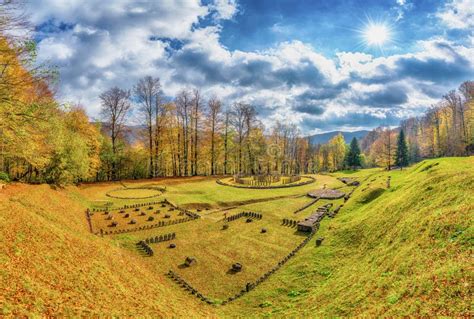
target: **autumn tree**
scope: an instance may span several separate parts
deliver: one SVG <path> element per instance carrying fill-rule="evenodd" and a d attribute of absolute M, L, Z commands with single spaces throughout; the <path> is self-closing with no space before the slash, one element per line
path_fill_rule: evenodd
<path fill-rule="evenodd" d="M 389 128 L 386 128 L 381 131 L 381 133 L 379 137 L 373 144 L 370 151 L 370 156 L 377 165 L 384 167 L 389 171 L 393 165 L 396 146 L 395 141 L 395 132 Z"/>
<path fill-rule="evenodd" d="M 149 162 L 149 177 L 154 177 L 156 173 L 154 162 L 155 155 L 153 150 L 155 145 L 154 138 L 154 124 L 158 116 L 157 111 L 158 111 L 157 106 L 161 101 L 160 96 L 161 86 L 159 78 L 154 78 L 150 76 L 145 76 L 144 78 L 140 79 L 133 89 L 135 99 L 139 105 L 139 110 L 143 117 L 145 122 L 148 142 Z"/>
<path fill-rule="evenodd" d="M 344 161 L 346 150 L 346 144 L 343 135 L 340 133 L 335 136 L 329 140 L 328 145 L 329 147 L 329 151 L 331 170 L 334 171 L 342 169 L 344 165 Z"/>
<path fill-rule="evenodd" d="M 101 114 L 102 118 L 106 123 L 105 125 L 108 131 L 111 140 L 112 152 L 114 157 L 112 161 L 112 165 L 111 176 L 114 181 L 117 177 L 117 168 L 118 140 L 122 135 L 124 133 L 126 118 L 131 107 L 130 98 L 130 91 L 124 90 L 117 87 L 114 87 L 102 93 L 99 97 L 101 101 Z"/>
<path fill-rule="evenodd" d="M 229 171 L 228 172 L 229 156 L 229 149 L 230 149 L 229 145 L 230 143 L 229 139 L 230 131 L 231 113 L 228 109 L 225 111 L 224 130 L 224 138 L 223 136 L 224 142 L 224 174 L 227 175 Z"/>
<path fill-rule="evenodd" d="M 245 126 L 246 122 L 245 115 L 245 111 L 246 105 L 240 102 L 234 104 L 231 113 L 232 119 L 231 117 L 232 124 L 237 134 L 238 154 L 237 153 L 238 163 L 238 167 L 237 169 L 238 173 L 242 173 L 243 154 L 243 150 L 245 131 Z"/>
<path fill-rule="evenodd" d="M 222 106 L 220 101 L 216 97 L 212 97 L 208 102 L 208 109 L 209 113 L 208 115 L 211 134 L 211 155 L 210 153 L 211 159 L 211 175 L 216 175 L 216 143 L 217 137 L 216 137 L 219 126 L 221 108 Z"/>
<path fill-rule="evenodd" d="M 192 95 L 193 93 L 192 102 L 192 109 L 191 120 L 193 124 L 192 147 L 191 175 L 196 176 L 198 173 L 198 145 L 199 129 L 200 113 L 202 102 L 201 94 L 198 89 L 194 89 Z"/>
<path fill-rule="evenodd" d="M 190 136 L 191 132 L 190 131 L 192 111 L 192 103 L 193 103 L 191 95 L 187 90 L 182 90 L 178 95 L 175 102 L 178 119 L 181 127 L 181 134 L 178 134 L 178 145 L 181 149 L 177 152 L 183 156 L 179 156 L 181 161 L 180 162 L 181 171 L 184 176 L 188 176 L 189 170 Z M 179 144 L 182 140 L 182 145 Z"/>

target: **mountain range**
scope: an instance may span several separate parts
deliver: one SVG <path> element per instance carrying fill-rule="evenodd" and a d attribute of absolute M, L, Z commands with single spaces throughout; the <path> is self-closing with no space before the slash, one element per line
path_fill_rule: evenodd
<path fill-rule="evenodd" d="M 333 137 L 340 133 L 342 134 L 346 142 L 346 143 L 350 143 L 351 140 L 355 137 L 359 140 L 366 136 L 369 131 L 367 130 L 361 130 L 357 131 L 349 132 L 339 131 L 335 131 L 317 134 L 316 134 L 309 136 L 310 143 L 314 145 L 317 144 L 321 144 L 326 143 Z"/>

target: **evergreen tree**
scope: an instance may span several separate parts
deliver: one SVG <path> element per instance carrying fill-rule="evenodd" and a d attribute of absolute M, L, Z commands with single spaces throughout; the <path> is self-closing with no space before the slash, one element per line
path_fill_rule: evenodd
<path fill-rule="evenodd" d="M 395 164 L 401 168 L 402 168 L 408 165 L 408 148 L 406 143 L 404 131 L 402 130 L 401 130 L 398 136 L 396 153 L 395 156 Z"/>
<path fill-rule="evenodd" d="M 354 137 L 351 142 L 350 144 L 349 151 L 347 155 L 347 165 L 350 167 L 354 168 L 358 166 L 361 166 L 361 161 L 360 154 L 361 152 L 358 143 L 357 139 Z"/>

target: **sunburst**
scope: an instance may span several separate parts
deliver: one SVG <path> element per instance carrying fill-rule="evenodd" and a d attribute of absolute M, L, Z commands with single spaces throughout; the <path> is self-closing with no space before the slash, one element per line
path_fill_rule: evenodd
<path fill-rule="evenodd" d="M 367 16 L 367 19 L 360 28 L 356 29 L 356 32 L 359 33 L 361 39 L 360 44 L 367 49 L 374 48 L 378 49 L 383 52 L 384 48 L 387 48 L 390 44 L 394 44 L 394 30 L 393 26 L 388 21 L 380 20 L 374 20 Z"/>

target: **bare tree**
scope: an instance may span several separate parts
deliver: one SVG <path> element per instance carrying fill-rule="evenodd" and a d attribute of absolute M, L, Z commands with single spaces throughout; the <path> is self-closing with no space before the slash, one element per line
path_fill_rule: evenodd
<path fill-rule="evenodd" d="M 243 145 L 245 129 L 245 114 L 246 104 L 238 102 L 233 105 L 231 113 L 232 117 L 231 118 L 231 122 L 235 129 L 237 133 L 238 153 L 238 173 L 242 173 L 242 165 Z"/>
<path fill-rule="evenodd" d="M 177 95 L 176 102 L 177 114 L 181 123 L 183 146 L 183 161 L 182 165 L 183 169 L 182 171 L 185 176 L 188 176 L 188 170 L 189 148 L 189 132 L 191 111 L 192 104 L 192 100 L 188 91 L 183 90 Z"/>
<path fill-rule="evenodd" d="M 162 132 L 165 125 L 165 120 L 167 112 L 169 112 L 169 108 L 163 101 L 162 96 L 160 91 L 155 100 L 155 135 L 154 139 L 155 149 L 155 170 L 154 168 L 155 175 L 162 175 L 162 158 L 161 153 L 162 155 L 161 144 Z"/>
<path fill-rule="evenodd" d="M 442 97 L 445 100 L 446 104 L 451 111 L 452 121 L 450 134 L 447 136 L 450 138 L 449 149 L 449 155 L 453 156 L 459 154 L 460 149 L 465 149 L 465 145 L 461 145 L 466 139 L 465 133 L 462 128 L 464 120 L 463 121 L 464 114 L 460 112 L 462 108 L 461 103 L 461 98 L 455 90 L 452 90 Z"/>
<path fill-rule="evenodd" d="M 229 134 L 230 114 L 231 114 L 229 110 L 227 108 L 225 114 L 224 133 L 224 175 L 228 175 L 228 165 L 229 147 L 228 142 Z"/>
<path fill-rule="evenodd" d="M 191 173 L 193 176 L 197 175 L 198 161 L 198 133 L 199 131 L 198 124 L 200 116 L 200 110 L 202 102 L 200 92 L 198 89 L 193 89 L 193 98 L 192 102 L 193 106 L 192 115 L 192 121 L 194 125 L 193 129 L 192 146 L 192 150 L 193 150 L 192 154 L 193 158 L 191 168 Z"/>
<path fill-rule="evenodd" d="M 216 97 L 212 97 L 208 102 L 209 112 L 209 116 L 211 131 L 211 176 L 216 174 L 215 164 L 216 160 L 216 149 L 215 145 L 216 143 L 216 131 L 218 126 L 219 116 L 221 109 L 221 103 Z"/>
<path fill-rule="evenodd" d="M 117 168 L 116 164 L 117 146 L 117 142 L 124 129 L 126 117 L 131 107 L 130 98 L 130 91 L 123 90 L 117 87 L 114 87 L 102 93 L 99 97 L 101 101 L 101 118 L 107 123 L 107 127 L 110 133 L 114 158 L 112 162 L 112 179 L 116 179 Z"/>
<path fill-rule="evenodd" d="M 15 36 L 19 33 L 24 34 L 25 31 L 30 31 L 31 25 L 28 21 L 24 8 L 25 2 L 24 0 L 11 0 L 7 1 L 0 1 L 0 33 L 3 35 Z"/>
<path fill-rule="evenodd" d="M 250 169 L 251 174 L 255 174 L 255 161 L 252 150 L 252 144 L 251 133 L 254 127 L 255 122 L 257 113 L 255 107 L 249 104 L 244 104 L 243 113 L 244 111 L 244 116 L 245 128 L 246 132 L 245 134 L 246 138 L 246 142 L 248 157 L 248 162 Z"/>
<path fill-rule="evenodd" d="M 154 144 L 153 137 L 154 137 L 153 130 L 153 125 L 157 117 L 157 106 L 160 102 L 160 92 L 161 88 L 160 79 L 149 76 L 145 76 L 144 78 L 140 79 L 133 89 L 135 97 L 140 106 L 139 110 L 143 114 L 146 126 L 148 142 L 149 160 L 149 176 L 150 178 L 155 176 L 154 156 L 153 149 Z"/>

